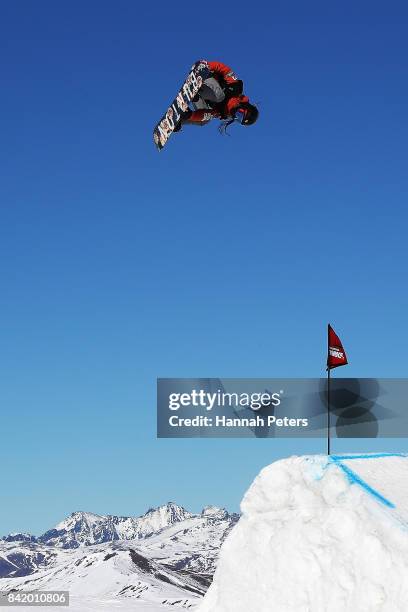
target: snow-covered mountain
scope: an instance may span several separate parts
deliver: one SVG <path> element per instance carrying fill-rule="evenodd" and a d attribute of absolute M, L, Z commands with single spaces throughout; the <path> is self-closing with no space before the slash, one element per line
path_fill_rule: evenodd
<path fill-rule="evenodd" d="M 2 538 L 0 538 L 0 540 L 2 539 L 7 542 L 34 542 L 36 541 L 36 537 L 30 534 L 24 533 L 12 533 Z"/>
<path fill-rule="evenodd" d="M 28 577 L 3 578 L 0 582 L 1 589 L 7 591 L 12 589 L 23 590 L 68 590 L 71 598 L 79 602 L 84 598 L 89 601 L 106 602 L 113 598 L 133 600 L 134 604 L 140 603 L 158 606 L 170 605 L 184 608 L 193 607 L 204 594 L 208 585 L 188 572 L 177 572 L 145 556 L 141 551 L 121 542 L 112 544 L 104 544 L 73 549 L 59 549 L 53 562 Z"/>
<path fill-rule="evenodd" d="M 213 506 L 207 506 L 200 514 L 194 514 L 172 502 L 155 509 L 150 509 L 141 517 L 104 516 L 86 512 L 75 512 L 38 538 L 26 534 L 14 534 L 0 540 L 0 590 L 20 589 L 69 590 L 76 606 L 83 605 L 83 598 L 89 598 L 89 609 L 94 609 L 95 605 L 91 598 L 120 598 L 131 598 L 143 603 L 145 609 L 159 610 L 162 605 L 188 608 L 194 607 L 211 582 L 221 545 L 232 527 L 237 523 L 239 516 Z"/>
<path fill-rule="evenodd" d="M 40 542 L 63 548 L 75 548 L 82 545 L 89 545 L 111 541 L 141 539 L 160 532 L 175 523 L 181 522 L 192 517 L 192 514 L 173 502 L 168 503 L 155 509 L 150 509 L 141 517 L 103 516 L 87 512 L 75 512 L 58 524 L 55 528 L 48 531 L 38 538 Z"/>
<path fill-rule="evenodd" d="M 261 471 L 242 500 L 242 518 L 210 505 L 195 515 L 172 503 L 149 511 L 142 517 L 107 517 L 86 513 L 75 513 L 35 540 L 25 534 L 15 534 L 0 541 L 0 591 L 21 590 L 69 590 L 71 612 L 163 612 L 170 610 L 197 608 L 197 612 L 296 612 L 307 610 L 315 612 L 395 612 L 408 610 L 408 456 L 399 454 L 294 457 L 279 461 Z"/>
<path fill-rule="evenodd" d="M 17 577 L 29 575 L 52 563 L 56 558 L 56 552 L 51 548 L 44 547 L 32 542 L 22 542 L 18 541 L 14 542 L 0 541 L 0 578 L 7 577 Z"/>

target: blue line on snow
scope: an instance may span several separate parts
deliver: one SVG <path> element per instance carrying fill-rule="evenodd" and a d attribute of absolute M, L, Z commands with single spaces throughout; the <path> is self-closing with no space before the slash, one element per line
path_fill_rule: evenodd
<path fill-rule="evenodd" d="M 407 458 L 408 455 L 403 453 L 376 453 L 378 454 L 373 453 L 373 454 L 348 455 L 331 455 L 331 459 L 335 461 L 358 459 L 370 459 L 388 457 L 403 457 Z"/>
<path fill-rule="evenodd" d="M 395 508 L 395 504 L 390 501 L 369 485 L 352 470 L 348 467 L 341 463 L 341 461 L 334 456 L 330 458 L 332 458 L 334 463 L 344 471 L 348 478 L 351 483 L 355 483 L 362 487 L 365 491 L 374 497 L 383 504 L 390 508 Z"/>

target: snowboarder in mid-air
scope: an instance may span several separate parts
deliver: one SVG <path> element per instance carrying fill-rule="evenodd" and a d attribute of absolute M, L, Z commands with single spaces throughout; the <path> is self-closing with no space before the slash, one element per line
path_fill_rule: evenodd
<path fill-rule="evenodd" d="M 256 106 L 250 103 L 249 98 L 243 94 L 243 81 L 238 78 L 230 67 L 223 63 L 214 61 L 199 60 L 194 66 L 206 64 L 210 75 L 204 80 L 201 88 L 192 102 L 194 110 L 188 109 L 177 124 L 174 131 L 179 131 L 183 124 L 205 125 L 215 118 L 223 120 L 221 131 L 238 119 L 242 125 L 247 126 L 254 124 L 258 120 L 259 112 Z"/>
<path fill-rule="evenodd" d="M 243 92 L 243 83 L 235 74 L 231 68 L 220 62 L 203 60 L 199 60 L 192 67 L 190 72 L 173 101 L 154 129 L 154 141 L 159 151 L 165 146 L 172 133 L 180 131 L 184 124 L 205 125 L 215 118 L 221 119 L 220 131 L 225 133 L 227 126 L 238 120 L 244 126 L 252 125 L 257 121 L 259 113 L 257 108 Z"/>

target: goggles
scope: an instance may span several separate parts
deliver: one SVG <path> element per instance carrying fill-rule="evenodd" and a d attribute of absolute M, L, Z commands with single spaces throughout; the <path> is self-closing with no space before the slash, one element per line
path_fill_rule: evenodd
<path fill-rule="evenodd" d="M 239 120 L 241 124 L 245 124 L 247 113 L 246 109 L 244 109 L 238 108 L 235 112 L 235 118 Z"/>

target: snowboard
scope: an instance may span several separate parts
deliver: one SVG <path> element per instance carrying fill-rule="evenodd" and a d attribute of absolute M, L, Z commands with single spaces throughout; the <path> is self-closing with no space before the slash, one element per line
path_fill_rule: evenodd
<path fill-rule="evenodd" d="M 163 149 L 178 123 L 181 119 L 183 115 L 189 111 L 189 105 L 195 97 L 202 86 L 204 80 L 211 75 L 207 62 L 201 61 L 193 65 L 191 70 L 176 96 L 166 112 L 155 127 L 153 134 L 155 143 L 159 151 Z"/>

